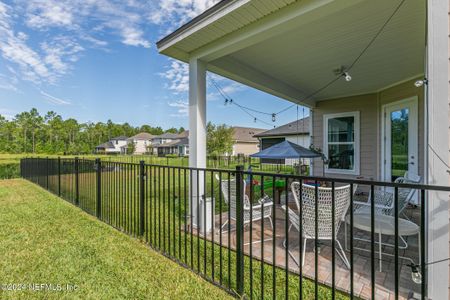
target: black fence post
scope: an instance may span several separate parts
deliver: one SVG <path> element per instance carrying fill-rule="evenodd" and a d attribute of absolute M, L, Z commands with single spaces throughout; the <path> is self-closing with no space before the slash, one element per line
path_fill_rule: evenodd
<path fill-rule="evenodd" d="M 75 169 L 75 205 L 78 206 L 79 204 L 79 158 L 77 157 L 76 156 L 74 161 L 75 167 L 74 165 Z"/>
<path fill-rule="evenodd" d="M 101 171 L 101 162 L 100 158 L 98 158 L 95 160 L 96 166 L 97 184 L 97 192 L 96 203 L 97 201 L 96 210 L 96 214 L 97 218 L 101 219 Z"/>
<path fill-rule="evenodd" d="M 140 183 L 139 188 L 140 186 L 140 190 L 139 197 L 140 195 L 139 202 L 139 215 L 140 213 L 139 222 L 139 234 L 140 236 L 144 236 L 144 228 L 145 208 L 144 204 L 145 194 L 144 196 L 145 191 L 144 187 L 145 187 L 146 176 L 145 171 L 145 163 L 142 159 L 140 162 L 140 170 L 139 174 L 140 174 L 139 180 L 140 178 Z"/>
<path fill-rule="evenodd" d="M 58 196 L 61 197 L 61 159 L 62 158 L 58 157 Z"/>
<path fill-rule="evenodd" d="M 237 202 L 236 213 L 236 273 L 237 293 L 241 296 L 243 295 L 244 287 L 244 282 L 243 284 L 244 276 L 244 252 L 243 254 L 244 247 L 243 242 L 244 230 L 243 217 L 244 195 L 243 176 L 244 166 L 236 166 L 236 198 Z"/>

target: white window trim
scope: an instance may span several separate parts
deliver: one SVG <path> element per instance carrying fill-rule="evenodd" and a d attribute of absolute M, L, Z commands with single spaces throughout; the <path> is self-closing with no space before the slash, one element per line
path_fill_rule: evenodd
<path fill-rule="evenodd" d="M 325 173 L 335 174 L 360 175 L 360 111 L 349 112 L 332 114 L 325 114 L 323 117 L 323 151 L 328 160 L 328 120 L 339 117 L 354 117 L 355 122 L 354 127 L 354 169 L 352 170 L 332 169 L 327 166 L 325 168 Z"/>

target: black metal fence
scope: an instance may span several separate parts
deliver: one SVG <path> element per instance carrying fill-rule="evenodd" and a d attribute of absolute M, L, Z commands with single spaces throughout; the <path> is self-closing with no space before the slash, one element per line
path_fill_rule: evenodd
<path fill-rule="evenodd" d="M 116 228 L 132 236 L 143 239 L 149 246 L 233 294 L 254 299 L 260 298 L 341 299 L 349 297 L 374 298 L 379 294 L 398 299 L 413 294 L 422 299 L 426 299 L 426 207 L 428 191 L 450 192 L 450 187 L 403 183 L 395 183 L 247 172 L 241 165 L 234 170 L 206 169 L 169 166 L 114 162 L 101 160 L 27 158 L 20 161 L 21 176 L 45 188 Z M 380 231 L 381 220 L 393 226 L 390 230 Z M 403 231 L 405 225 L 417 225 L 417 232 Z M 344 239 L 346 251 L 340 244 Z"/>
<path fill-rule="evenodd" d="M 278 172 L 294 174 L 299 174 L 300 172 L 303 174 L 308 174 L 309 170 L 309 165 L 303 164 L 301 159 L 291 159 L 283 160 L 284 163 L 264 163 L 258 158 L 253 158 L 249 156 L 240 155 L 236 156 L 208 156 L 206 160 L 208 168 L 217 168 L 234 169 L 238 165 L 242 165 L 246 167 L 252 166 L 253 170 L 267 172 Z M 142 160 L 144 160 L 146 164 L 174 166 L 187 167 L 189 164 L 189 156 L 170 156 L 160 157 L 152 155 L 111 155 L 103 157 L 103 161 L 109 161 L 138 164 Z"/>

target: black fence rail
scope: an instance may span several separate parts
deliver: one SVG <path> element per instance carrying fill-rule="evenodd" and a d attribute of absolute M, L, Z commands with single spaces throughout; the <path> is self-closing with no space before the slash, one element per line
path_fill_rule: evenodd
<path fill-rule="evenodd" d="M 426 207 L 428 191 L 450 193 L 450 187 L 424 185 L 405 178 L 395 183 L 249 172 L 240 165 L 233 170 L 190 168 L 186 167 L 117 162 L 100 160 L 27 158 L 20 161 L 21 176 L 45 188 L 119 230 L 143 240 L 151 247 L 233 294 L 253 299 L 297 298 L 304 299 L 384 298 L 407 299 L 411 296 L 426 300 Z"/>
<path fill-rule="evenodd" d="M 248 156 L 240 155 L 235 156 L 208 156 L 206 160 L 208 168 L 216 168 L 235 169 L 237 165 L 245 166 L 246 169 L 251 166 L 256 171 L 285 173 L 306 175 L 309 171 L 309 165 L 304 161 L 298 159 L 274 160 L 279 163 L 269 162 Z M 167 156 L 163 157 L 152 155 L 111 155 L 102 158 L 103 161 L 110 162 L 117 162 L 138 164 L 143 160 L 147 164 L 186 167 L 189 165 L 189 156 Z"/>

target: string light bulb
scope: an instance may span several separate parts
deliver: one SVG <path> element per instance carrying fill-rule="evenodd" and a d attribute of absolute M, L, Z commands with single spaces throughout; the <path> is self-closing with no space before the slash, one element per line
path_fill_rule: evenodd
<path fill-rule="evenodd" d="M 255 124 L 257 122 L 257 118 L 255 116 L 254 120 Z"/>
<path fill-rule="evenodd" d="M 424 80 L 419 80 L 415 81 L 414 85 L 418 88 L 423 86 L 423 85 L 428 83 L 427 79 L 422 79 Z"/>
<path fill-rule="evenodd" d="M 422 282 L 422 276 L 420 272 L 419 273 L 418 265 L 411 264 L 410 266 L 411 268 L 411 277 L 414 283 L 419 284 L 423 283 Z"/>
<path fill-rule="evenodd" d="M 274 113 L 272 113 L 272 122 L 275 122 L 276 120 L 276 114 Z"/>
<path fill-rule="evenodd" d="M 345 71 L 342 76 L 344 77 L 347 82 L 350 82 L 352 79 L 351 75 L 346 71 Z"/>

